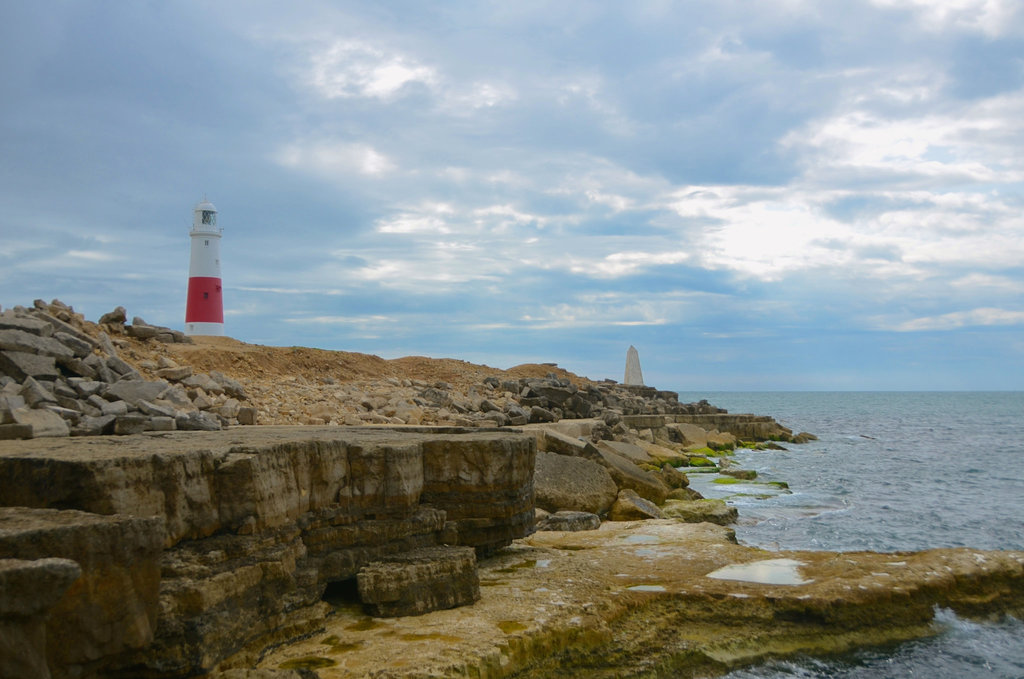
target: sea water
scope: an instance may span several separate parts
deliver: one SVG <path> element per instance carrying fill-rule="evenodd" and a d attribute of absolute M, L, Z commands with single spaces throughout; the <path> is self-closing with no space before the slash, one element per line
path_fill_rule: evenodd
<path fill-rule="evenodd" d="M 785 444 L 786 451 L 738 451 L 733 458 L 734 466 L 758 471 L 758 482 L 783 481 L 789 485 L 788 493 L 765 483 L 714 484 L 714 475 L 690 474 L 691 486 L 708 497 L 722 497 L 740 511 L 737 538 L 742 543 L 774 550 L 893 551 L 949 547 L 1024 550 L 1024 392 L 679 392 L 682 403 L 704 399 L 731 412 L 770 415 L 790 429 L 816 434 L 820 439 L 804 445 Z M 1024 676 L 1024 622 L 1011 618 L 983 623 L 964 620 L 947 611 L 938 611 L 938 636 L 895 646 L 869 649 L 838 658 L 786 660 L 732 672 L 730 679 L 797 677 L 831 678 L 924 676 L 933 679 L 976 677 L 1019 679 Z"/>

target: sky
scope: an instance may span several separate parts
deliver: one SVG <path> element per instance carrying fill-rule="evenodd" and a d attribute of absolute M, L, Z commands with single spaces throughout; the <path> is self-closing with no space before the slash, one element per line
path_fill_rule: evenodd
<path fill-rule="evenodd" d="M 119 305 L 150 323 L 183 329 L 192 209 L 205 195 L 219 210 L 226 334 L 250 343 L 357 351 L 392 358 L 409 355 L 457 358 L 501 368 L 546 361 L 592 378 L 622 380 L 627 348 L 637 346 L 647 384 L 673 390 L 1024 390 L 1024 4 L 1016 0 L 632 0 L 628 2 L 356 2 L 7 0 L 0 5 L 0 306 L 58 298 L 93 320 Z"/>

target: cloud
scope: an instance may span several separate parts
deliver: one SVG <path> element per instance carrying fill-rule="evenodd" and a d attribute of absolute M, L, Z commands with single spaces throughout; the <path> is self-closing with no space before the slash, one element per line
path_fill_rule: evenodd
<path fill-rule="evenodd" d="M 329 177 L 339 177 L 349 174 L 359 174 L 373 177 L 388 174 L 396 169 L 396 164 L 386 155 L 366 144 L 323 140 L 316 141 L 309 140 L 287 144 L 275 154 L 276 161 L 283 166 Z"/>
<path fill-rule="evenodd" d="M 953 312 L 936 316 L 918 318 L 900 323 L 893 328 L 899 332 L 952 331 L 967 327 L 984 326 L 1005 326 L 1024 325 L 1024 311 L 1018 311 L 985 307 L 967 311 Z"/>
<path fill-rule="evenodd" d="M 436 70 L 407 55 L 358 40 L 348 39 L 337 39 L 313 52 L 310 58 L 311 65 L 309 80 L 314 89 L 327 99 L 364 97 L 368 98 L 389 99 L 400 95 L 405 90 L 418 84 L 430 89 L 436 85 L 438 78 Z"/>
<path fill-rule="evenodd" d="M 1016 20 L 1020 15 L 1020 4 L 1015 0 L 871 0 L 873 5 L 889 8 L 910 10 L 916 15 L 927 30 L 936 31 L 955 29 L 981 32 L 989 36 L 999 36 L 1013 30 Z"/>

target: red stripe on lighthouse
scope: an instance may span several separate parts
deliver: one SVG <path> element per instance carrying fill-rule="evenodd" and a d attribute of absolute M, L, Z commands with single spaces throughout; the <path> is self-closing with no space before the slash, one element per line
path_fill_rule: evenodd
<path fill-rule="evenodd" d="M 214 277 L 190 277 L 188 287 L 185 323 L 223 323 L 223 308 L 221 279 Z"/>

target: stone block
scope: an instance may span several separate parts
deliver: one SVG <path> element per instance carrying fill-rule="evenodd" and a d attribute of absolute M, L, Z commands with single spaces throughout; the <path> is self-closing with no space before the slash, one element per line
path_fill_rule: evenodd
<path fill-rule="evenodd" d="M 62 332 L 57 332 L 52 336 L 72 352 L 73 355 L 78 358 L 83 358 L 89 355 L 93 349 L 93 344 L 82 340 L 72 335 Z"/>
<path fill-rule="evenodd" d="M 72 350 L 66 347 L 59 341 L 52 337 L 46 337 L 15 329 L 0 330 L 0 350 L 9 351 L 17 351 L 59 358 L 70 358 L 74 356 Z"/>
<path fill-rule="evenodd" d="M 138 406 L 141 401 L 153 401 L 159 398 L 171 386 L 165 381 L 122 380 L 110 385 L 104 394 L 105 398 L 110 401 L 122 400 L 134 406 Z"/>
<path fill-rule="evenodd" d="M 138 434 L 151 429 L 151 418 L 145 415 L 131 414 L 117 416 L 114 425 L 114 433 L 118 435 L 129 435 Z"/>
<path fill-rule="evenodd" d="M 161 378 L 172 382 L 184 380 L 193 375 L 193 369 L 189 366 L 177 366 L 175 367 L 169 367 L 161 368 L 156 371 L 156 375 Z"/>
<path fill-rule="evenodd" d="M 114 434 L 114 426 L 117 419 L 115 415 L 105 415 L 93 416 L 85 415 L 72 427 L 70 432 L 71 436 L 97 436 Z"/>
<path fill-rule="evenodd" d="M 20 395 L 28 406 L 32 408 L 38 407 L 44 403 L 57 403 L 57 399 L 49 386 L 44 386 L 32 377 L 27 377 L 23 383 L 20 391 Z"/>
<path fill-rule="evenodd" d="M 32 438 L 55 437 L 62 437 L 67 436 L 71 433 L 68 424 L 59 414 L 46 410 L 22 408 L 11 412 L 16 424 L 27 425 L 32 428 Z"/>
<path fill-rule="evenodd" d="M 15 316 L 10 313 L 4 313 L 0 315 L 0 330 L 14 329 L 45 337 L 50 337 L 53 333 L 53 329 L 47 322 L 24 316 Z"/>
<path fill-rule="evenodd" d="M 137 370 L 117 355 L 109 355 L 106 360 L 106 364 L 114 373 L 122 378 L 128 378 L 133 379 L 141 377 Z"/>
<path fill-rule="evenodd" d="M 363 567 L 357 577 L 360 599 L 373 615 L 384 617 L 415 615 L 472 604 L 481 598 L 474 550 L 467 547 L 431 547 L 391 556 Z"/>
<path fill-rule="evenodd" d="M 54 380 L 60 376 L 54 357 L 19 351 L 0 351 L 0 374 L 10 376 L 20 383 L 29 377 L 44 380 Z"/>

